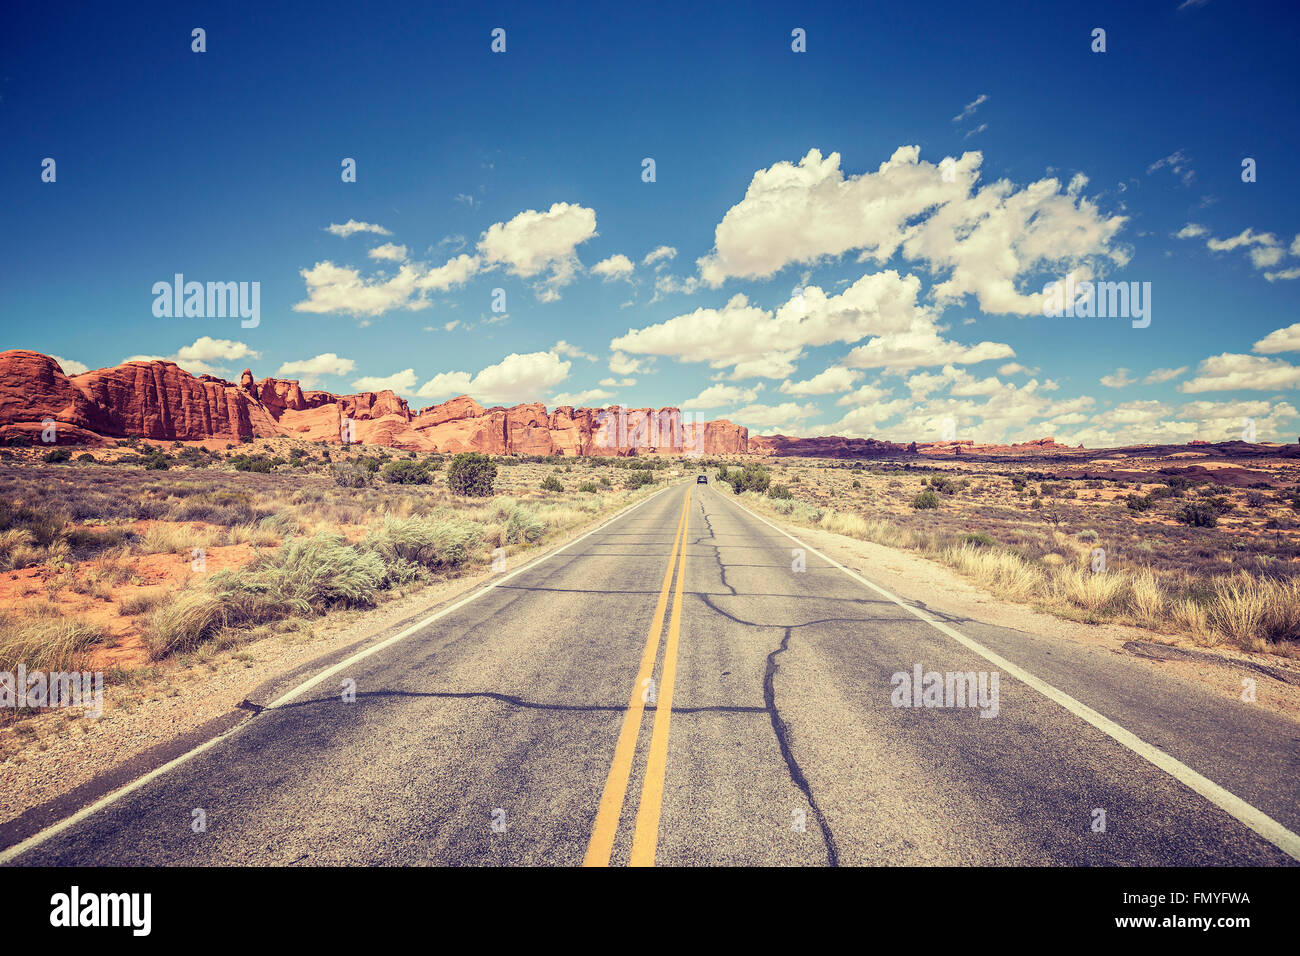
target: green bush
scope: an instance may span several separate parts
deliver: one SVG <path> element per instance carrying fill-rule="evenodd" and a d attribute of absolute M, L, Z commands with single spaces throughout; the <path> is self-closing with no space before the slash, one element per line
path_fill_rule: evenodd
<path fill-rule="evenodd" d="M 72 456 L 70 451 L 65 448 L 54 448 L 44 456 L 42 460 L 47 463 L 61 463 L 68 462 Z"/>
<path fill-rule="evenodd" d="M 781 484 L 773 484 L 768 491 L 768 497 L 775 499 L 792 499 L 793 495 L 789 488 L 785 485 Z"/>
<path fill-rule="evenodd" d="M 390 515 L 386 517 L 381 527 L 370 532 L 362 541 L 362 546 L 381 557 L 386 564 L 392 564 L 400 559 L 427 568 L 454 567 L 465 563 L 482 542 L 482 527 L 471 522 L 452 519 L 424 518 L 398 518 Z"/>
<path fill-rule="evenodd" d="M 498 468 L 487 455 L 475 452 L 468 452 L 455 455 L 448 469 L 448 487 L 454 495 L 469 497 L 488 497 L 492 495 Z"/>
<path fill-rule="evenodd" d="M 766 493 L 771 483 L 771 477 L 766 468 L 756 464 L 746 464 L 743 468 L 727 472 L 724 479 L 720 470 L 720 478 L 730 483 L 735 493 L 740 494 L 745 491 L 751 491 L 761 494 Z"/>
<path fill-rule="evenodd" d="M 503 533 L 504 544 L 532 543 L 541 539 L 545 534 L 547 526 L 545 521 L 526 508 L 516 507 L 511 510 L 506 522 Z"/>
<path fill-rule="evenodd" d="M 578 491 L 582 493 L 595 493 L 599 490 L 597 485 L 593 482 L 585 482 L 578 487 Z"/>
<path fill-rule="evenodd" d="M 429 484 L 432 480 L 432 474 L 428 463 L 407 459 L 388 463 L 382 467 L 382 475 L 385 481 L 396 484 Z"/>
<path fill-rule="evenodd" d="M 631 471 L 625 481 L 626 487 L 630 489 L 637 489 L 647 485 L 651 485 L 655 483 L 655 479 L 651 471 L 638 469 Z"/>
<path fill-rule="evenodd" d="M 1214 506 L 1208 502 L 1187 503 L 1177 512 L 1176 516 L 1179 521 L 1193 527 L 1216 527 L 1218 518 L 1218 514 Z"/>
<path fill-rule="evenodd" d="M 336 484 L 341 487 L 350 488 L 360 488 L 368 486 L 371 480 L 371 472 L 362 466 L 349 462 L 339 462 L 331 465 L 330 472 Z"/>
<path fill-rule="evenodd" d="M 546 491 L 562 492 L 564 489 L 563 485 L 555 474 L 553 473 L 548 475 L 541 483 L 540 488 Z"/>
<path fill-rule="evenodd" d="M 939 508 L 940 500 L 937 493 L 932 488 L 927 488 L 914 497 L 911 503 L 912 507 L 917 510 L 929 510 Z"/>

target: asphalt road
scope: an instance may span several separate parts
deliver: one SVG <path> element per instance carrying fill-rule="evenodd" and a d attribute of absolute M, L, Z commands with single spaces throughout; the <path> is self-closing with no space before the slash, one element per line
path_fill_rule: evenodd
<path fill-rule="evenodd" d="M 254 717 L 210 747 L 17 856 L 17 864 L 428 864 L 887 865 L 896 864 L 1151 865 L 1294 864 L 1300 820 L 1300 744 L 1294 724 L 1111 655 L 919 607 L 982 654 L 810 551 L 797 571 L 796 542 L 738 507 L 726 488 L 680 483 L 434 623 Z M 917 664 L 925 671 L 998 674 L 997 707 L 894 707 L 895 673 L 911 676 Z M 1086 720 L 1052 694 L 1091 708 Z M 355 681 L 355 701 L 344 701 L 343 679 Z M 868 566 L 861 576 L 889 588 Z M 196 809 L 207 826 L 195 833 Z"/>

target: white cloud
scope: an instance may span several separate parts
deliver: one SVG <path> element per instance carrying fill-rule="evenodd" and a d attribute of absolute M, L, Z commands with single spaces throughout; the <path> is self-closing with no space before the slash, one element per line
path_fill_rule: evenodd
<path fill-rule="evenodd" d="M 1194 378 L 1179 385 L 1179 391 L 1186 393 L 1232 390 L 1254 390 L 1258 391 L 1287 389 L 1300 387 L 1300 367 L 1279 359 L 1271 359 L 1256 355 L 1224 353 L 1204 359 L 1198 367 Z"/>
<path fill-rule="evenodd" d="M 787 378 L 805 348 L 840 343 L 853 343 L 874 335 L 870 343 L 853 351 L 853 360 L 840 363 L 852 368 L 889 364 L 900 350 L 914 366 L 1015 356 L 1009 346 L 987 343 L 968 348 L 940 340 L 930 311 L 916 304 L 921 282 L 914 276 L 901 276 L 893 270 L 865 275 L 838 294 L 829 296 L 817 286 L 809 286 L 774 312 L 750 304 L 745 294 L 734 295 L 721 309 L 702 308 L 620 336 L 611 342 L 611 348 L 626 352 L 671 356 L 687 362 L 706 362 L 714 369 L 732 368 L 731 379 L 751 377 Z M 926 350 L 935 350 L 939 353 L 927 359 Z"/>
<path fill-rule="evenodd" d="M 477 247 L 486 266 L 503 265 L 509 273 L 527 279 L 546 273 L 546 277 L 537 288 L 539 298 L 550 302 L 559 297 L 558 290 L 572 281 L 581 265 L 576 257 L 576 247 L 597 235 L 595 210 L 574 204 L 556 202 L 546 211 L 526 210 L 505 223 L 494 223 L 484 234 Z"/>
<path fill-rule="evenodd" d="M 810 396 L 831 394 L 848 391 L 859 378 L 863 377 L 861 372 L 837 366 L 833 366 L 809 379 L 798 382 L 786 380 L 778 387 L 781 393 L 797 396 Z"/>
<path fill-rule="evenodd" d="M 1175 238 L 1181 239 L 1196 238 L 1208 234 L 1208 229 L 1203 225 L 1187 223 L 1179 232 L 1175 234 Z"/>
<path fill-rule="evenodd" d="M 340 224 L 332 224 L 327 227 L 327 231 L 337 236 L 345 238 L 357 233 L 371 233 L 386 236 L 392 235 L 390 231 L 379 225 L 349 219 L 348 223 Z"/>
<path fill-rule="evenodd" d="M 1252 351 L 1267 354 L 1294 351 L 1300 351 L 1300 323 L 1296 323 L 1289 326 L 1275 330 L 1253 345 Z"/>
<path fill-rule="evenodd" d="M 592 267 L 591 272 L 605 280 L 624 278 L 631 275 L 634 271 L 635 267 L 629 258 L 622 254 L 617 254 L 602 260 Z"/>
<path fill-rule="evenodd" d="M 653 363 L 653 359 L 641 359 L 633 358 L 619 351 L 615 351 L 609 360 L 609 370 L 616 375 L 630 375 L 648 371 Z"/>
<path fill-rule="evenodd" d="M 806 419 L 820 414 L 820 409 L 813 403 L 801 405 L 792 401 L 773 406 L 753 404 L 739 409 L 729 414 L 729 420 L 753 429 L 758 428 L 791 428 Z"/>
<path fill-rule="evenodd" d="M 550 404 L 552 408 L 566 405 L 575 406 L 588 406 L 592 403 L 604 401 L 613 397 L 615 393 L 599 388 L 594 388 L 574 393 L 561 393 L 552 397 Z"/>
<path fill-rule="evenodd" d="M 344 376 L 355 370 L 355 361 L 340 357 L 335 353 L 323 353 L 311 358 L 283 363 L 276 373 L 276 377 L 297 379 L 302 387 L 315 388 L 322 376 Z"/>
<path fill-rule="evenodd" d="M 89 371 L 89 367 L 83 363 L 73 360 L 65 359 L 54 355 L 49 356 L 56 361 L 62 369 L 65 375 L 69 377 L 82 374 Z"/>
<path fill-rule="evenodd" d="M 645 256 L 642 261 L 642 265 L 652 265 L 662 260 L 670 260 L 676 257 L 678 250 L 674 247 L 666 245 L 662 245 L 657 247 Z"/>
<path fill-rule="evenodd" d="M 443 399 L 466 393 L 483 404 L 515 404 L 536 401 L 567 378 L 572 364 L 553 350 L 523 354 L 512 353 L 498 363 L 473 374 L 459 371 L 439 373 L 419 388 L 416 394 L 422 398 Z"/>
<path fill-rule="evenodd" d="M 246 359 L 257 359 L 261 354 L 242 342 L 203 336 L 190 345 L 181 347 L 174 354 L 166 356 L 152 355 L 136 355 L 128 357 L 122 361 L 171 361 L 194 376 L 207 374 L 219 378 L 229 378 L 232 373 L 231 368 L 213 363 Z"/>
<path fill-rule="evenodd" d="M 1016 374 L 1036 375 L 1041 370 L 1037 368 L 1029 368 L 1017 362 L 1011 362 L 1003 365 L 998 368 L 998 374 L 1004 376 L 1010 376 Z"/>
<path fill-rule="evenodd" d="M 1110 388 L 1125 388 L 1137 382 L 1137 380 L 1130 375 L 1131 370 L 1127 368 L 1118 368 L 1114 373 L 1101 377 L 1100 384 Z"/>
<path fill-rule="evenodd" d="M 1189 185 L 1195 178 L 1195 170 L 1191 168 L 1190 162 L 1181 149 L 1166 157 L 1157 160 L 1148 167 L 1147 173 L 1150 174 L 1167 167 L 1175 176 L 1179 177 L 1184 185 Z"/>
<path fill-rule="evenodd" d="M 560 340 L 552 347 L 552 351 L 562 356 L 576 358 L 580 358 L 592 361 L 597 361 L 596 356 L 576 346 L 570 344 L 564 340 Z"/>
<path fill-rule="evenodd" d="M 758 386 L 749 388 L 731 385 L 717 384 L 707 387 L 697 396 L 683 402 L 680 407 L 684 409 L 710 409 L 754 402 L 762 388 L 761 382 Z"/>
<path fill-rule="evenodd" d="M 608 378 L 600 380 L 598 384 L 603 387 L 612 387 L 616 388 L 631 387 L 636 385 L 637 379 L 628 377 L 620 379 Z"/>
<path fill-rule="evenodd" d="M 1189 369 L 1186 365 L 1178 368 L 1167 368 L 1155 369 L 1142 379 L 1142 383 L 1147 385 L 1160 384 L 1167 382 L 1182 375 Z"/>
<path fill-rule="evenodd" d="M 387 261 L 405 261 L 408 257 L 408 250 L 406 246 L 392 243 L 386 243 L 369 250 L 367 254 L 372 259 Z"/>
<path fill-rule="evenodd" d="M 987 94 L 979 94 L 976 99 L 967 104 L 960 113 L 952 118 L 952 123 L 958 123 L 975 113 L 979 106 L 986 102 L 989 98 Z"/>
<path fill-rule="evenodd" d="M 861 261 L 885 262 L 901 248 L 908 258 L 926 263 L 933 272 L 948 274 L 933 290 L 940 303 L 956 302 L 970 293 L 985 312 L 1028 314 L 1041 313 L 1041 293 L 1024 294 L 1016 286 L 1027 274 L 1049 268 L 1057 271 L 1105 259 L 1124 265 L 1128 255 L 1111 245 L 1126 218 L 1102 216 L 1095 205 L 1078 193 L 1084 179 L 1077 176 L 1064 194 L 1057 179 L 1044 179 L 1019 189 L 1003 179 L 972 192 L 979 175 L 982 153 L 969 151 L 950 163 L 951 182 L 945 182 L 945 166 L 919 161 L 919 147 L 900 147 L 876 172 L 844 177 L 838 152 L 825 158 L 813 149 L 796 165 L 785 161 L 755 173 L 743 200 L 728 210 L 715 230 L 715 250 L 698 261 L 702 280 L 714 288 L 729 278 L 765 278 L 794 263 L 810 264 L 856 250 Z"/>
<path fill-rule="evenodd" d="M 415 388 L 417 378 L 413 369 L 408 368 L 402 371 L 386 377 L 371 376 L 358 378 L 352 382 L 352 387 L 361 392 L 378 392 L 387 390 L 398 394 L 407 395 L 411 394 Z"/>

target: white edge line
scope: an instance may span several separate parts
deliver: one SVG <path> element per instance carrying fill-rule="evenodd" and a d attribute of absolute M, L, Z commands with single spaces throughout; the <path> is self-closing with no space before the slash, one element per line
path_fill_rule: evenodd
<path fill-rule="evenodd" d="M 672 489 L 678 481 L 622 509 L 603 522 L 559 547 L 485 586 L 395 635 L 352 656 L 303 682 L 264 709 L 275 709 L 295 698 L 312 686 L 365 658 L 411 635 L 448 614 L 468 604 L 516 576 L 546 561 Z M 67 817 L 0 852 L 0 867 L 6 864 L 79 822 L 212 747 L 230 734 L 247 725 L 242 722 L 236 726 L 145 774 Z"/>
<path fill-rule="evenodd" d="M 1146 742 L 1110 719 L 940 621 L 909 605 L 890 592 L 837 562 L 737 501 L 731 503 L 895 604 L 1032 688 L 1199 794 L 1293 858 L 1300 860 L 1300 836 L 1260 810 L 1158 748 Z"/>

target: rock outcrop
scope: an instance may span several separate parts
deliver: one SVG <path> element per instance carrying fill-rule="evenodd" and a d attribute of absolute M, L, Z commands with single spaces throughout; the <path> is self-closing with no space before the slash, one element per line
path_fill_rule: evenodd
<path fill-rule="evenodd" d="M 466 395 L 413 412 L 406 401 L 389 390 L 346 395 L 302 390 L 298 381 L 267 378 L 257 381 L 251 370 L 244 370 L 238 384 L 208 375 L 194 376 L 169 361 L 137 361 L 69 377 L 52 357 L 25 350 L 0 351 L 0 441 L 18 437 L 38 440 L 48 421 L 54 422 L 60 443 L 103 444 L 128 435 L 162 441 L 234 440 L 283 436 L 335 443 L 349 440 L 423 452 L 479 451 L 492 454 L 563 455 L 622 455 L 648 453 L 744 454 L 748 449 L 748 430 L 725 421 L 684 423 L 678 408 L 645 409 L 559 407 L 550 412 L 540 402 L 487 409 Z"/>

